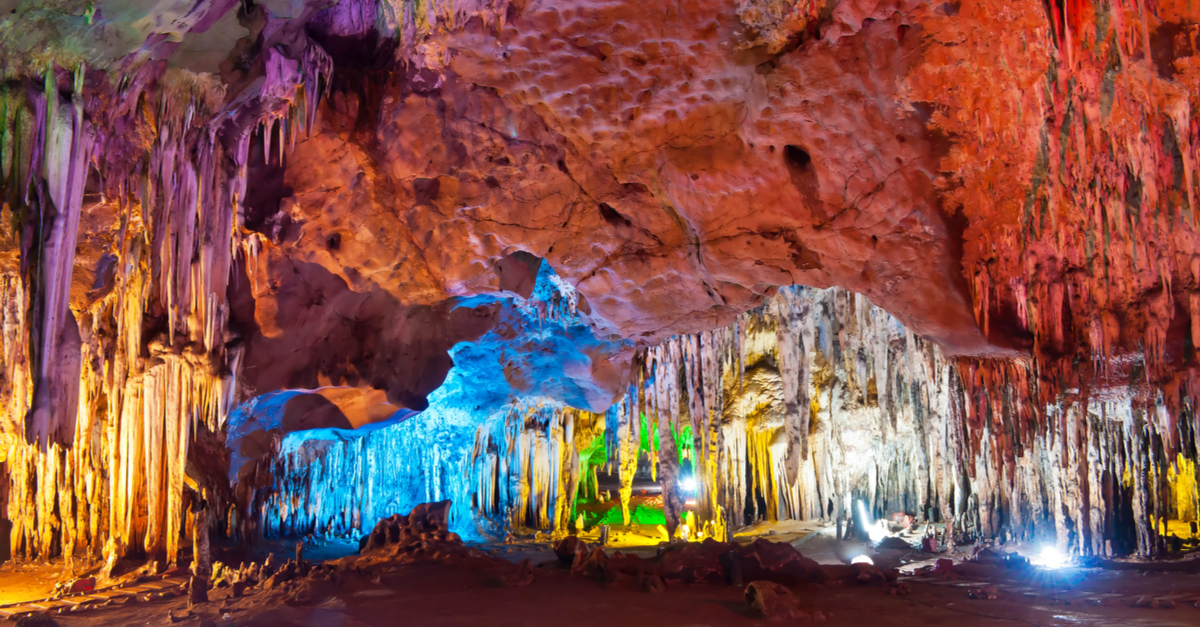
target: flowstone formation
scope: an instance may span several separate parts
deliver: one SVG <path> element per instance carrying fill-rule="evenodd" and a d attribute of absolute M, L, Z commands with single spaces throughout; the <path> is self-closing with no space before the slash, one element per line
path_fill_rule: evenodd
<path fill-rule="evenodd" d="M 1200 281 L 1196 183 L 1200 141 L 1200 10 L 1185 0 L 1016 3 L 1000 0 L 688 0 L 664 4 L 590 0 L 191 0 L 187 2 L 0 0 L 0 301 L 3 305 L 0 464 L 14 556 L 114 564 L 123 556 L 171 563 L 212 534 L 247 544 L 271 536 L 367 534 L 375 521 L 427 502 L 450 500 L 448 525 L 467 540 L 498 538 L 519 527 L 563 533 L 576 526 L 579 494 L 597 495 L 600 468 L 614 476 L 625 522 L 639 466 L 661 483 L 667 532 L 720 540 L 755 519 L 847 517 L 860 501 L 874 517 L 902 512 L 947 523 L 952 538 L 1043 538 L 1080 554 L 1167 553 L 1170 523 L 1197 520 Z"/>

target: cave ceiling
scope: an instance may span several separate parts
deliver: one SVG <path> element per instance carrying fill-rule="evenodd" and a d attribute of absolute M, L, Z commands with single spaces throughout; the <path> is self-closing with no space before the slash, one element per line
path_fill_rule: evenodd
<path fill-rule="evenodd" d="M 953 356 L 1059 359 L 1146 352 L 1147 368 L 1163 381 L 1188 368 L 1197 309 L 1195 190 L 1198 85 L 1196 10 L 1180 0 L 1163 0 L 1145 12 L 1123 2 L 1068 3 L 726 0 L 669 3 L 345 0 L 18 2 L 0 2 L 0 44 L 6 76 L 6 213 L 17 217 L 29 194 L 20 174 L 20 106 L 43 117 L 74 109 L 75 170 L 44 190 L 54 205 L 80 204 L 69 290 L 70 308 L 80 327 L 115 285 L 129 282 L 122 262 L 148 265 L 142 357 L 157 336 L 169 347 L 177 333 L 203 343 L 218 369 L 234 367 L 213 337 L 238 348 L 238 396 L 335 384 L 384 390 L 390 404 L 420 409 L 452 365 L 446 351 L 496 325 L 496 304 L 462 307 L 463 298 L 529 291 L 542 258 L 579 293 L 581 313 L 627 369 L 629 353 L 674 335 L 720 328 L 787 285 L 836 286 L 859 292 Z M 7 219 L 4 272 L 27 272 L 31 237 Z M 189 185 L 198 227 L 180 239 L 180 189 Z M 203 291 L 181 278 L 223 248 Z M 51 123 L 33 160 L 55 156 Z M 179 309 L 184 302 L 211 301 L 221 315 Z M 606 372 L 599 383 L 617 393 L 625 374 Z M 71 257 L 64 247 L 50 243 L 48 257 Z M 227 204 L 227 223 L 210 217 Z"/>

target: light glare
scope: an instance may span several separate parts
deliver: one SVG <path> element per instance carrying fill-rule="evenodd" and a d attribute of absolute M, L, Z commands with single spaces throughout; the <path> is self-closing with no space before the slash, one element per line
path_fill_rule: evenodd
<path fill-rule="evenodd" d="M 1033 564 L 1052 569 L 1060 568 L 1067 565 L 1069 558 L 1055 547 L 1047 545 L 1043 547 L 1038 556 L 1030 560 Z"/>
<path fill-rule="evenodd" d="M 864 501 L 860 500 L 857 503 L 859 509 L 860 517 L 866 527 L 867 534 L 872 543 L 877 543 L 884 538 L 887 534 L 869 515 Z"/>

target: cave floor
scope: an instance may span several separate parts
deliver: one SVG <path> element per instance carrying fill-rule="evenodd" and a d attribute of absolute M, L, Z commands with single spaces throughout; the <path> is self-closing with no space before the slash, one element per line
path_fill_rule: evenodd
<path fill-rule="evenodd" d="M 565 625 L 685 627 L 765 624 L 746 608 L 741 587 L 669 584 L 665 592 L 651 595 L 631 581 L 607 586 L 557 568 L 537 568 L 533 582 L 524 588 L 507 586 L 493 574 L 440 564 L 408 564 L 382 576 L 378 582 L 351 584 L 309 605 L 289 606 L 270 593 L 255 593 L 241 599 L 228 598 L 228 588 L 211 590 L 210 601 L 189 612 L 184 595 L 134 602 L 116 598 L 113 605 L 55 617 L 63 625 L 199 625 L 204 618 L 220 626 L 341 627 L 408 625 Z M 737 531 L 736 540 L 745 543 L 760 537 L 793 544 L 802 554 L 823 564 L 843 563 L 855 555 L 869 554 L 879 566 L 899 567 L 909 594 L 893 595 L 884 587 L 811 584 L 793 590 L 803 610 L 826 625 L 987 625 L 1088 626 L 1200 625 L 1200 558 L 1173 562 L 1118 562 L 1106 568 L 1081 568 L 1009 570 L 1002 567 L 958 562 L 951 580 L 913 575 L 915 569 L 947 556 L 959 561 L 970 552 L 934 556 L 911 549 L 872 549 L 867 545 L 835 541 L 833 526 L 808 521 L 757 524 Z M 7 564 L 0 566 L 0 597 L 29 599 L 48 597 L 62 570 L 59 565 Z M 548 538 L 540 537 L 478 547 L 511 563 L 528 559 L 534 564 L 552 564 L 556 561 Z M 355 551 L 348 543 L 323 543 L 305 548 L 306 559 L 319 561 Z M 632 537 L 636 530 L 628 530 L 629 545 L 611 549 L 651 556 L 658 549 Z M 993 584 L 996 600 L 969 599 L 970 590 Z M 270 547 L 286 554 L 286 546 Z"/>
<path fill-rule="evenodd" d="M 186 599 L 180 597 L 59 617 L 61 625 L 198 625 L 202 618 L 245 627 L 273 627 L 433 625 L 456 626 L 476 625 L 509 626 L 542 625 L 687 627 L 765 624 L 748 611 L 739 588 L 708 585 L 675 585 L 658 594 L 645 593 L 631 583 L 608 587 L 558 569 L 537 569 L 533 583 L 524 587 L 507 587 L 485 573 L 434 564 L 408 565 L 365 587 L 347 588 L 313 606 L 271 605 L 266 594 L 225 602 L 225 589 L 210 591 L 211 602 L 198 606 L 193 614 L 174 623 L 167 612 L 185 613 Z M 794 590 L 805 611 L 824 614 L 824 625 L 930 625 L 1151 626 L 1194 626 L 1200 623 L 1200 610 L 1182 601 L 1200 597 L 1200 574 L 1086 570 L 1059 571 L 1020 585 L 1032 593 L 1011 592 L 1002 584 L 998 600 L 969 600 L 967 580 L 938 583 L 907 579 L 912 594 L 893 597 L 882 587 L 808 585 Z M 1174 610 L 1131 607 L 1126 600 L 1141 595 L 1177 598 Z M 228 612 L 231 622 L 220 620 Z"/>
<path fill-rule="evenodd" d="M 64 576 L 61 562 L 49 564 L 24 564 L 7 561 L 0 564 L 0 605 L 20 601 L 45 598 L 53 594 L 56 582 Z"/>
<path fill-rule="evenodd" d="M 748 611 L 740 587 L 669 584 L 664 592 L 651 595 L 631 581 L 607 586 L 557 568 L 537 568 L 531 585 L 508 587 L 493 574 L 459 567 L 428 563 L 406 565 L 384 575 L 376 582 L 351 583 L 311 605 L 289 606 L 267 592 L 231 600 L 227 588 L 211 590 L 210 601 L 189 612 L 183 595 L 56 616 L 63 626 L 198 625 L 205 618 L 220 626 L 259 627 L 347 627 L 407 625 L 494 626 L 557 625 L 687 627 L 767 624 Z M 884 587 L 811 584 L 793 589 L 802 609 L 812 616 L 808 621 L 832 626 L 993 625 L 1080 626 L 1191 626 L 1200 625 L 1200 558 L 1182 562 L 1122 563 L 1116 568 L 1080 568 L 1016 570 L 970 563 L 955 565 L 956 580 L 914 576 L 901 577 L 911 593 L 893 596 Z M 828 564 L 864 547 L 834 541 L 831 533 L 794 526 L 755 530 L 771 540 L 792 542 L 807 555 Z M 903 572 L 930 561 L 928 554 L 894 549 L 873 552 L 877 564 L 901 566 Z M 547 545 L 529 545 L 491 552 L 509 560 L 529 558 L 535 564 L 555 561 Z M 23 577 L 53 585 L 54 567 L 24 565 L 0 583 L 10 583 Z M 995 585 L 996 600 L 969 599 L 969 591 L 985 584 Z M 1136 607 L 1152 601 L 1166 608 Z"/>

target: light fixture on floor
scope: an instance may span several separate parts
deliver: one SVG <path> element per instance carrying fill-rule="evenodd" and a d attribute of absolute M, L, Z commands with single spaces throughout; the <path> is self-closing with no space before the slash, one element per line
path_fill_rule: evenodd
<path fill-rule="evenodd" d="M 877 543 L 884 538 L 887 534 L 869 514 L 865 502 L 860 499 L 857 503 L 861 519 L 871 542 Z"/>
<path fill-rule="evenodd" d="M 1066 566 L 1069 561 L 1069 557 L 1053 546 L 1048 545 L 1043 547 L 1038 555 L 1029 561 L 1033 564 L 1052 569 L 1056 569 Z"/>

